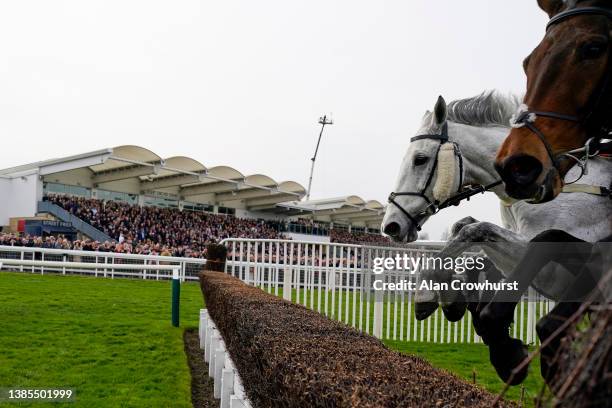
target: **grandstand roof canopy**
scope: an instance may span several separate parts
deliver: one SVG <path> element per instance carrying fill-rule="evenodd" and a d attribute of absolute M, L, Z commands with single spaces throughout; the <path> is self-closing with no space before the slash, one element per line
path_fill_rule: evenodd
<path fill-rule="evenodd" d="M 163 158 L 155 152 L 140 146 L 124 145 L 66 157 L 0 170 L 0 178 L 12 178 L 34 173 L 40 175 L 43 181 L 134 194 L 156 194 L 175 196 L 182 200 L 198 203 L 215 203 L 226 207 L 271 213 L 281 216 L 302 216 L 319 220 L 353 223 L 379 226 L 385 207 L 378 201 L 366 201 L 356 195 L 322 200 L 300 201 L 306 194 L 305 188 L 296 181 L 277 181 L 267 175 L 261 174 L 246 175 L 234 168 L 225 165 L 209 167 L 193 158 L 182 156 Z"/>
<path fill-rule="evenodd" d="M 316 220 L 337 222 L 351 224 L 362 224 L 370 226 L 378 226 L 382 221 L 386 207 L 378 201 L 374 200 L 367 201 L 358 196 L 346 196 L 335 198 L 305 201 L 294 201 L 276 204 L 276 212 L 284 214 L 289 216 L 294 215 L 305 215 L 310 214 L 310 218 Z"/>
<path fill-rule="evenodd" d="M 269 176 L 261 174 L 245 175 L 238 170 L 228 166 L 209 167 L 190 157 L 180 156 L 165 158 L 143 147 L 131 145 L 124 145 L 68 157 L 39 162 L 0 171 L 0 175 L 8 177 L 36 170 L 49 181 L 54 181 L 52 175 L 69 173 L 81 169 L 89 169 L 90 180 L 81 180 L 80 185 L 93 187 L 134 194 L 158 192 L 176 195 L 187 201 L 200 202 L 203 196 L 208 196 L 206 202 L 210 201 L 210 195 L 214 195 L 214 201 L 230 207 L 230 202 L 242 201 L 247 209 L 252 206 L 263 207 L 273 207 L 276 203 L 301 199 L 305 194 L 305 187 L 294 181 L 277 182 Z"/>

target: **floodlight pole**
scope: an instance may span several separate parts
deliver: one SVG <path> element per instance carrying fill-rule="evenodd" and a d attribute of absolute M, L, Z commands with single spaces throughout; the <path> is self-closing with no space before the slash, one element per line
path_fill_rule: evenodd
<path fill-rule="evenodd" d="M 310 198 L 315 163 L 319 148 L 323 132 L 326 125 L 333 125 L 333 120 L 325 115 L 320 117 L 318 123 L 322 125 L 321 128 L 316 147 L 313 157 L 311 159 L 311 168 L 308 187 L 306 198 L 307 202 Z"/>

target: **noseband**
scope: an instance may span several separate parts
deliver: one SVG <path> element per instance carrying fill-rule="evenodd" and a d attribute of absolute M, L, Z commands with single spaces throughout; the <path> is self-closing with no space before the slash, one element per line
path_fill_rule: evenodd
<path fill-rule="evenodd" d="M 438 167 L 438 154 L 443 144 L 449 143 L 448 130 L 448 124 L 444 123 L 440 134 L 428 134 L 416 136 L 411 138 L 411 142 L 426 139 L 440 141 L 435 157 L 435 161 L 429 174 L 425 185 L 421 191 L 415 192 L 392 192 L 388 198 L 388 202 L 398 208 L 411 222 L 416 227 L 417 231 L 421 231 L 421 224 L 419 219 L 434 215 L 443 209 L 448 207 L 457 205 L 464 200 L 468 200 L 473 196 L 477 194 L 483 193 L 501 184 L 501 180 L 495 182 L 486 186 L 479 185 L 463 188 L 464 170 L 463 157 L 457 144 L 453 142 L 454 150 L 459 166 L 459 186 L 456 194 L 443 202 L 433 201 L 425 194 L 433 179 L 434 174 Z M 396 198 L 402 196 L 413 196 L 422 198 L 427 204 L 426 208 L 414 216 L 412 215 L 396 201 Z"/>
<path fill-rule="evenodd" d="M 545 148 L 554 167 L 559 169 L 560 158 L 569 158 L 576 161 L 582 169 L 582 175 L 587 174 L 587 163 L 589 159 L 612 148 L 610 141 L 602 144 L 602 140 L 609 137 L 610 132 L 605 123 L 597 130 L 595 136 L 588 141 L 583 148 L 578 149 L 556 155 L 552 147 L 541 130 L 535 124 L 536 119 L 540 117 L 571 122 L 586 125 L 593 117 L 609 92 L 610 82 L 610 71 L 612 67 L 612 52 L 609 52 L 607 72 L 599 92 L 589 103 L 591 107 L 586 115 L 582 117 L 563 114 L 554 112 L 523 110 L 514 120 L 512 126 L 516 128 L 525 127 L 538 137 Z M 553 26 L 573 17 L 584 15 L 597 15 L 604 16 L 612 20 L 612 10 L 599 7 L 584 7 L 571 9 L 558 14 L 549 21 L 546 28 L 547 32 Z M 578 159 L 577 154 L 583 155 L 584 159 Z"/>
<path fill-rule="evenodd" d="M 392 192 L 387 201 L 398 208 L 410 221 L 416 227 L 417 231 L 421 231 L 421 225 L 418 219 L 427 215 L 431 208 L 436 206 L 436 203 L 431 201 L 425 193 L 432 181 L 434 173 L 436 172 L 438 161 L 438 154 L 442 145 L 448 141 L 448 124 L 444 123 L 440 134 L 426 134 L 413 137 L 410 141 L 412 142 L 425 139 L 436 140 L 441 141 L 435 155 L 435 161 L 429 174 L 425 185 L 421 191 L 415 192 Z M 424 199 L 427 204 L 425 209 L 415 216 L 412 215 L 395 200 L 398 196 L 416 196 Z M 460 163 L 463 163 L 462 157 L 459 153 Z"/>

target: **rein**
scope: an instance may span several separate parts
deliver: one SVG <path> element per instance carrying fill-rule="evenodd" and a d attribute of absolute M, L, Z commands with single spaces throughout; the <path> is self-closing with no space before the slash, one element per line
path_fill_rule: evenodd
<path fill-rule="evenodd" d="M 518 115 L 512 126 L 516 128 L 525 127 L 538 137 L 545 149 L 554 167 L 558 169 L 562 158 L 569 158 L 575 161 L 582 169 L 582 174 L 574 183 L 587 173 L 588 160 L 602 153 L 612 150 L 610 143 L 602 144 L 601 141 L 611 135 L 606 123 L 601 125 L 599 129 L 595 129 L 596 136 L 590 139 L 583 148 L 556 154 L 542 131 L 536 126 L 535 121 L 539 117 L 572 122 L 585 125 L 589 129 L 589 123 L 595 116 L 600 105 L 604 105 L 605 97 L 610 93 L 612 62 L 612 52 L 609 52 L 607 73 L 603 80 L 598 93 L 589 102 L 590 108 L 587 114 L 582 117 L 563 114 L 555 112 L 524 110 Z M 597 15 L 606 17 L 612 21 L 612 10 L 599 7 L 583 7 L 564 11 L 551 18 L 546 27 L 547 32 L 553 26 L 573 17 L 584 15 Z M 576 155 L 584 153 L 583 160 Z"/>

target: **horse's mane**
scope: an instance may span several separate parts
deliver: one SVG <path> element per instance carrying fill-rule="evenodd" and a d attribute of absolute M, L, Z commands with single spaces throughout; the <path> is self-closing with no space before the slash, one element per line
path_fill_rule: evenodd
<path fill-rule="evenodd" d="M 495 91 L 486 91 L 481 94 L 474 97 L 456 100 L 448 103 L 448 120 L 456 123 L 475 126 L 509 126 L 510 120 L 517 110 L 520 104 L 519 98 L 513 95 L 507 96 Z"/>

